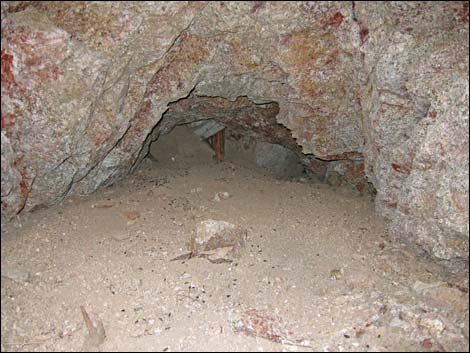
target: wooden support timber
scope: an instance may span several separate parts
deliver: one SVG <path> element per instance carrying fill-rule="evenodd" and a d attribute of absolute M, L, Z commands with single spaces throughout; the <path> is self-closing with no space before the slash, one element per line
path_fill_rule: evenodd
<path fill-rule="evenodd" d="M 225 144 L 224 135 L 224 130 L 220 130 L 209 138 L 209 141 L 211 145 L 215 152 L 215 159 L 220 162 L 224 159 L 224 142 Z"/>

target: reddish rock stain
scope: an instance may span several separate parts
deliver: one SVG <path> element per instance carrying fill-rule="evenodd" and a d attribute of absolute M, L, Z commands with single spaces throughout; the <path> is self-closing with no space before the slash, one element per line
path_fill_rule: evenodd
<path fill-rule="evenodd" d="M 468 24 L 469 22 L 469 4 L 470 3 L 466 2 L 462 4 L 462 7 L 455 9 L 456 13 L 456 17 L 458 22 L 462 24 Z"/>
<path fill-rule="evenodd" d="M 37 2 L 38 1 L 28 1 L 26 2 L 19 2 L 19 4 L 15 6 L 11 6 L 6 9 L 6 12 L 9 13 L 14 13 L 18 12 L 23 11 L 30 6 L 34 6 Z"/>
<path fill-rule="evenodd" d="M 324 157 L 325 160 L 344 160 L 362 158 L 362 154 L 358 152 L 352 151 L 350 152 L 345 152 L 337 154 L 330 154 Z"/>
<path fill-rule="evenodd" d="M 292 36 L 291 34 L 287 34 L 283 36 L 282 36 L 280 41 L 282 45 L 287 45 L 289 42 Z"/>
<path fill-rule="evenodd" d="M 387 206 L 391 207 L 392 208 L 397 208 L 398 203 L 395 201 L 388 201 L 390 202 L 386 202 Z"/>
<path fill-rule="evenodd" d="M 461 212 L 465 212 L 465 210 L 460 204 L 457 200 L 455 195 L 454 194 L 454 193 L 449 194 L 451 195 L 451 199 L 456 208 Z"/>
<path fill-rule="evenodd" d="M 21 195 L 26 196 L 27 196 L 28 192 L 28 187 L 25 179 L 23 178 L 20 182 L 20 191 Z"/>
<path fill-rule="evenodd" d="M 253 6 L 251 10 L 251 13 L 254 13 L 261 8 L 265 5 L 263 1 L 253 1 Z"/>
<path fill-rule="evenodd" d="M 328 25 L 332 26 L 339 27 L 343 21 L 344 17 L 340 12 L 336 12 L 335 14 L 328 19 L 327 20 L 325 24 Z"/>
<path fill-rule="evenodd" d="M 337 49 L 336 49 L 329 53 L 326 61 L 325 64 L 326 65 L 336 62 L 338 58 L 339 54 L 339 50 Z"/>
<path fill-rule="evenodd" d="M 1 129 L 3 129 L 14 125 L 15 120 L 15 115 L 11 113 L 2 113 L 1 116 Z"/>
<path fill-rule="evenodd" d="M 2 85 L 5 84 L 9 86 L 11 84 L 10 83 L 14 81 L 14 77 L 12 69 L 13 56 L 7 53 L 5 49 L 4 48 L 1 52 L 1 79 Z"/>
<path fill-rule="evenodd" d="M 363 45 L 367 39 L 369 32 L 369 30 L 361 25 L 360 31 L 359 33 L 361 41 L 361 45 Z"/>
<path fill-rule="evenodd" d="M 395 163 L 391 163 L 392 168 L 396 171 L 400 173 L 407 174 L 411 173 L 410 172 L 410 168 L 403 166 L 400 165 Z"/>
<path fill-rule="evenodd" d="M 424 339 L 421 344 L 424 348 L 428 349 L 432 348 L 432 340 L 428 338 L 426 339 Z"/>
<path fill-rule="evenodd" d="M 64 59 L 64 45 L 58 44 L 63 37 L 55 35 L 50 37 L 40 32 L 28 32 L 29 28 L 24 26 L 16 26 L 18 27 L 6 29 L 2 35 L 7 43 L 15 43 L 16 49 L 21 59 L 19 64 L 23 66 L 21 73 L 21 79 L 13 77 L 12 69 L 12 56 L 2 50 L 2 84 L 4 79 L 4 74 L 6 74 L 9 82 L 18 81 L 17 83 L 22 86 L 27 86 L 33 83 L 39 84 L 48 81 L 56 80 L 64 73 L 56 63 Z"/>

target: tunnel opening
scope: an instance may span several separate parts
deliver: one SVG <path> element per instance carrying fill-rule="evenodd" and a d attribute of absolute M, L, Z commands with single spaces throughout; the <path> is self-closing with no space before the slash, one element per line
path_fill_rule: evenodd
<path fill-rule="evenodd" d="M 158 139 L 176 131 L 176 135 L 184 135 L 182 126 L 198 136 L 200 140 L 192 138 L 188 131 L 186 137 L 181 136 L 172 140 L 176 151 L 183 148 L 183 144 L 189 145 L 185 148 L 191 150 L 189 143 L 198 144 L 202 141 L 210 145 L 215 153 L 213 159 L 220 161 L 227 158 L 232 163 L 243 163 L 247 166 L 261 169 L 278 178 L 296 178 L 320 180 L 334 187 L 346 185 L 363 194 L 375 196 L 376 192 L 373 184 L 368 181 L 364 173 L 364 164 L 362 154 L 354 152 L 331 156 L 327 159 L 318 158 L 311 153 L 304 153 L 290 130 L 276 120 L 279 110 L 279 103 L 273 102 L 256 103 L 244 95 L 231 100 L 221 97 L 195 95 L 192 91 L 188 96 L 170 104 L 167 110 L 148 136 L 144 146 L 148 146 L 145 156 L 154 161 L 158 161 L 158 156 L 167 154 L 172 148 L 167 145 L 171 139 L 164 138 L 163 142 Z"/>
<path fill-rule="evenodd" d="M 276 117 L 279 111 L 279 106 L 277 102 L 258 104 L 243 96 L 231 101 L 220 97 L 203 97 L 192 95 L 169 105 L 169 109 L 165 113 L 149 135 L 147 144 L 149 145 L 147 156 L 156 163 L 171 154 L 171 160 L 176 162 L 178 151 L 180 160 L 190 156 L 201 161 L 213 160 L 219 162 L 226 161 L 251 167 L 257 167 L 278 178 L 290 178 L 307 176 L 305 165 L 308 159 L 303 153 L 288 129 L 276 121 Z M 207 150 L 207 146 L 211 147 L 213 155 Z"/>

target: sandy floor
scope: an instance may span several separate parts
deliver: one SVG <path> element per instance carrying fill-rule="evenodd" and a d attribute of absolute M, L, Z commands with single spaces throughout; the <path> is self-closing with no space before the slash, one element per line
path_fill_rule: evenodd
<path fill-rule="evenodd" d="M 361 196 L 348 188 L 335 188 L 311 179 L 280 180 L 244 163 L 239 163 L 228 156 L 228 161 L 219 163 L 199 158 L 179 158 L 156 162 L 147 159 L 131 177 L 90 196 L 69 199 L 54 207 L 26 215 L 2 227 L 1 351 L 80 351 L 88 332 L 80 310 L 82 304 L 94 322 L 102 322 L 107 335 L 100 350 L 133 351 L 305 351 L 317 350 L 324 351 L 405 351 L 468 350 L 468 273 L 451 274 L 438 264 L 417 256 L 410 250 L 389 240 L 383 221 L 376 216 L 370 196 Z M 225 220 L 248 229 L 248 243 L 239 262 L 214 264 L 201 257 L 179 262 L 170 260 L 186 251 L 186 244 L 197 223 L 207 219 Z M 263 330 L 248 335 L 235 331 L 240 319 L 256 312 L 265 332 L 277 332 L 278 336 L 262 335 Z M 213 201 L 217 192 L 228 192 L 229 198 Z"/>

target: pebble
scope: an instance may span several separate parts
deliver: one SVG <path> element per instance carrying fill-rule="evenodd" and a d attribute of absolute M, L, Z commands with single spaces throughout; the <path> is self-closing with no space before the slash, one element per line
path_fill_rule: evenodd
<path fill-rule="evenodd" d="M 128 232 L 123 230 L 124 231 L 117 232 L 112 234 L 112 238 L 118 241 L 123 241 L 129 238 L 129 236 Z"/>
<path fill-rule="evenodd" d="M 1 277 L 5 277 L 10 279 L 16 282 L 25 282 L 29 280 L 30 276 L 29 272 L 17 268 L 11 267 L 2 267 L 1 270 Z"/>
<path fill-rule="evenodd" d="M 329 279 L 334 280 L 338 280 L 342 278 L 343 276 L 343 269 L 334 269 L 332 270 L 331 270 L 329 275 Z"/>
<path fill-rule="evenodd" d="M 218 202 L 219 202 L 223 199 L 225 200 L 229 198 L 231 195 L 227 192 L 219 192 L 215 194 L 213 201 Z"/>
<path fill-rule="evenodd" d="M 424 348 L 429 349 L 433 348 L 432 347 L 432 340 L 428 338 L 426 339 L 424 339 L 421 344 Z"/>
<path fill-rule="evenodd" d="M 421 326 L 426 328 L 430 331 L 435 334 L 440 334 L 444 331 L 445 327 L 445 325 L 441 320 L 437 319 L 424 318 L 420 320 L 420 324 Z"/>

